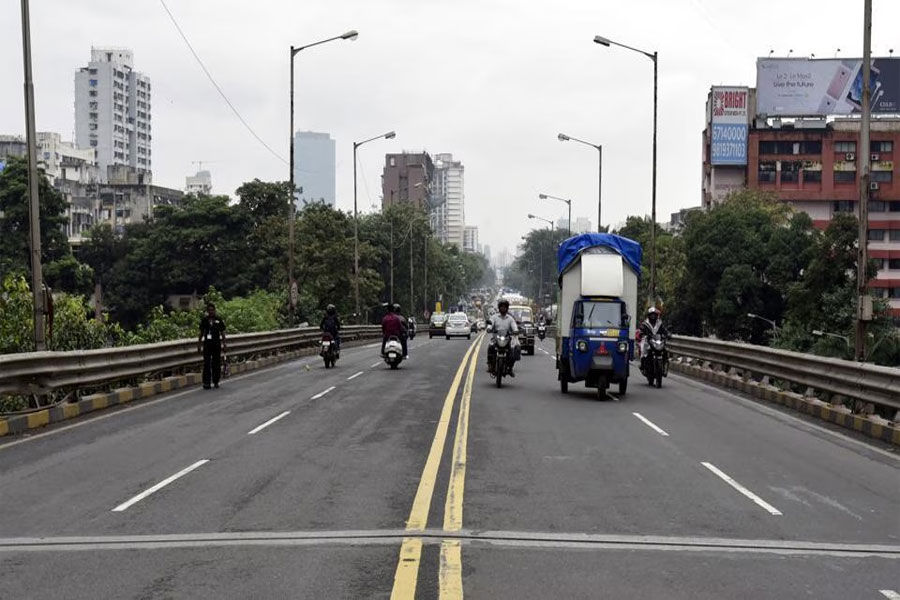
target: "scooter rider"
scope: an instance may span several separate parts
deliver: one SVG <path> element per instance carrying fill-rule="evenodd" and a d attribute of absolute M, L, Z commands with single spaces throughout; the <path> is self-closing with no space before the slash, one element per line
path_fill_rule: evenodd
<path fill-rule="evenodd" d="M 654 335 L 658 335 L 664 339 L 670 338 L 670 334 L 663 324 L 658 309 L 651 306 L 648 311 L 648 317 L 640 324 L 641 341 L 640 339 L 641 361 L 642 368 L 644 368 L 649 354 L 649 341 Z"/>
<path fill-rule="evenodd" d="M 339 333 L 341 328 L 341 322 L 336 312 L 336 308 L 333 304 L 329 304 L 326 308 L 326 313 L 320 324 L 320 329 L 324 332 L 329 333 L 332 337 L 335 343 L 336 351 L 340 352 L 340 337 Z"/>
<path fill-rule="evenodd" d="M 402 331 L 400 338 L 404 359 L 408 359 L 408 346 L 407 344 L 408 340 L 409 326 L 406 318 L 402 313 L 400 303 L 394 303 L 394 313 L 401 323 Z"/>
<path fill-rule="evenodd" d="M 520 349 L 517 336 L 519 332 L 518 326 L 514 318 L 508 313 L 509 307 L 509 301 L 505 299 L 501 299 L 498 303 L 498 308 L 499 312 L 493 315 L 490 322 L 492 334 L 492 341 L 488 348 L 488 371 L 492 373 L 494 366 L 494 358 L 496 354 L 496 345 L 497 337 L 502 336 L 506 336 L 510 337 L 510 346 L 512 361 L 509 367 L 509 376 L 514 377 L 513 366 L 519 359 L 520 353 Z"/>
<path fill-rule="evenodd" d="M 385 352 L 385 345 L 390 337 L 397 337 L 398 339 L 402 339 L 403 331 L 402 324 L 395 313 L 393 304 L 387 304 L 387 313 L 382 320 L 382 328 L 383 340 L 381 350 L 381 355 L 384 356 Z"/>

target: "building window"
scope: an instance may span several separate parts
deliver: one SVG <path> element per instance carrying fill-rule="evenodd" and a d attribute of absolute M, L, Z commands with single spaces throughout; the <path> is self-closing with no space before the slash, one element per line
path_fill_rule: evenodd
<path fill-rule="evenodd" d="M 885 288 L 870 288 L 870 294 L 875 298 L 887 298 L 889 289 Z"/>
<path fill-rule="evenodd" d="M 900 270 L 900 258 L 891 258 L 886 260 L 888 263 L 887 268 L 894 270 Z"/>
<path fill-rule="evenodd" d="M 889 231 L 889 240 L 892 241 L 900 241 L 900 229 L 893 229 Z"/>
<path fill-rule="evenodd" d="M 800 154 L 821 154 L 822 150 L 822 141 L 805 141 L 800 143 Z"/>
<path fill-rule="evenodd" d="M 893 144 L 892 141 L 872 141 L 870 144 L 871 152 L 876 153 L 891 153 Z"/>
<path fill-rule="evenodd" d="M 833 212 L 837 213 L 842 212 L 854 212 L 854 203 L 850 201 L 835 201 L 833 204 Z"/>
<path fill-rule="evenodd" d="M 867 239 L 871 241 L 879 242 L 884 241 L 884 237 L 885 229 L 869 229 Z"/>
<path fill-rule="evenodd" d="M 822 171 L 807 170 L 803 170 L 803 181 L 806 183 L 821 183 L 822 179 Z"/>
<path fill-rule="evenodd" d="M 94 79 L 90 79 L 89 81 L 89 85 L 92 87 L 96 87 L 98 83 L 98 80 Z"/>
<path fill-rule="evenodd" d="M 97 97 L 97 95 L 98 95 L 96 90 L 90 90 L 89 92 L 89 96 L 92 97 Z"/>
<path fill-rule="evenodd" d="M 890 298 L 894 299 L 899 298 L 900 298 L 900 287 L 895 287 L 890 289 Z"/>
<path fill-rule="evenodd" d="M 856 141 L 841 141 L 834 143 L 834 151 L 837 153 L 856 153 Z"/>
<path fill-rule="evenodd" d="M 870 174 L 870 180 L 873 182 L 888 183 L 892 182 L 892 175 L 893 175 L 891 171 L 872 171 Z"/>
<path fill-rule="evenodd" d="M 760 162 L 758 169 L 758 179 L 760 183 L 774 183 L 776 180 L 776 163 L 772 162 Z"/>
<path fill-rule="evenodd" d="M 892 212 L 900 212 L 900 201 L 890 201 L 889 204 L 889 211 Z"/>
<path fill-rule="evenodd" d="M 792 183 L 799 182 L 799 173 L 801 169 L 802 163 L 795 161 L 782 161 L 781 166 L 781 183 Z"/>
<path fill-rule="evenodd" d="M 834 183 L 855 183 L 856 177 L 856 171 L 834 171 Z"/>
<path fill-rule="evenodd" d="M 868 208 L 869 212 L 886 212 L 886 202 L 874 200 L 870 200 L 868 203 Z"/>
<path fill-rule="evenodd" d="M 92 139 L 91 141 L 90 139 L 90 145 L 91 147 L 95 147 L 98 145 L 98 141 L 96 139 Z"/>

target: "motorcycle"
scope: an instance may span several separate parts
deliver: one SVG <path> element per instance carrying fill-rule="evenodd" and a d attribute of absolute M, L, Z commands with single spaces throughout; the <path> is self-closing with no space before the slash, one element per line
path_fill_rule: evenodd
<path fill-rule="evenodd" d="M 649 384 L 658 388 L 662 388 L 662 379 L 667 376 L 668 370 L 668 354 L 666 348 L 666 342 L 660 335 L 656 334 L 648 339 L 647 354 L 641 361 L 641 372 L 647 379 Z"/>
<path fill-rule="evenodd" d="M 402 345 L 399 339 L 395 336 L 390 336 L 385 345 L 384 359 L 391 369 L 397 369 L 402 361 L 403 357 Z"/>
<path fill-rule="evenodd" d="M 545 339 L 546 335 L 546 325 L 542 323 L 539 323 L 537 327 L 537 333 L 539 340 L 543 341 Z"/>
<path fill-rule="evenodd" d="M 503 377 L 508 375 L 512 364 L 511 347 L 511 338 L 508 336 L 498 336 L 496 340 L 493 361 L 493 367 L 490 374 L 495 379 L 496 387 L 501 389 Z"/>
<path fill-rule="evenodd" d="M 337 349 L 337 344 L 333 337 L 330 333 L 324 333 L 321 340 L 320 355 L 324 361 L 325 369 L 330 368 L 335 366 L 336 361 L 339 357 L 339 353 Z"/>
<path fill-rule="evenodd" d="M 416 324 L 414 320 L 410 319 L 408 322 L 408 337 L 410 340 L 414 338 L 416 333 Z"/>

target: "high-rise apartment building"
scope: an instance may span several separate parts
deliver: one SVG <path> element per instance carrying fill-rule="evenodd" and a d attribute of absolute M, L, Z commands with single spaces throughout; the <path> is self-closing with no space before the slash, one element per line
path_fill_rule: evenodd
<path fill-rule="evenodd" d="M 76 145 L 81 148 L 90 148 L 96 151 L 101 181 L 107 181 L 107 168 L 111 165 L 127 165 L 139 171 L 151 172 L 152 168 L 151 145 L 152 136 L 151 113 L 151 85 L 149 77 L 133 70 L 133 54 L 131 50 L 119 48 L 92 48 L 90 63 L 75 73 L 75 115 Z"/>
<path fill-rule="evenodd" d="M 460 248 L 464 247 L 465 216 L 464 211 L 464 167 L 460 161 L 454 161 L 452 154 L 447 153 L 435 155 L 435 176 L 432 188 L 432 193 L 435 207 L 432 211 L 432 227 L 439 238 L 442 242 L 456 245 Z"/>
<path fill-rule="evenodd" d="M 465 226 L 464 231 L 463 251 L 473 253 L 479 252 L 480 245 L 479 242 L 479 231 L 477 226 Z"/>
<path fill-rule="evenodd" d="M 432 209 L 431 183 L 434 176 L 434 164 L 428 152 L 419 152 L 415 153 L 403 152 L 404 153 L 386 154 L 382 177 L 382 204 L 383 208 L 395 203 L 410 203 L 426 212 Z"/>
<path fill-rule="evenodd" d="M 298 191 L 296 195 L 298 208 L 302 208 L 310 204 L 324 204 L 331 207 L 335 207 L 336 197 L 336 143 L 328 133 L 305 131 L 297 131 L 294 138 L 295 152 L 294 180 Z"/>

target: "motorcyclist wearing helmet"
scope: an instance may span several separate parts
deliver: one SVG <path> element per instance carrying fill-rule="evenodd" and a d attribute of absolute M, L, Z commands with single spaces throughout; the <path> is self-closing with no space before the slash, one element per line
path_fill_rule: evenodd
<path fill-rule="evenodd" d="M 339 316 L 337 315 L 336 308 L 333 304 L 328 304 L 326 308 L 326 313 L 320 324 L 320 329 L 324 332 L 329 333 L 332 337 L 335 343 L 336 351 L 340 352 L 340 334 L 341 324 Z"/>
<path fill-rule="evenodd" d="M 519 332 L 518 326 L 514 318 L 509 313 L 509 301 L 503 297 L 498 303 L 498 312 L 491 317 L 490 323 L 492 335 L 491 343 L 488 348 L 488 371 L 491 372 L 494 367 L 494 358 L 496 354 L 496 345 L 497 337 L 502 336 L 506 336 L 510 337 L 510 346 L 512 361 L 509 367 L 509 376 L 515 377 L 513 370 L 514 365 L 518 360 L 520 356 L 520 349 L 517 336 Z"/>
<path fill-rule="evenodd" d="M 394 303 L 394 313 L 401 322 L 402 332 L 400 339 L 403 352 L 403 359 L 408 359 L 408 344 L 407 346 L 408 339 L 409 327 L 407 319 L 402 313 L 400 303 Z"/>
<path fill-rule="evenodd" d="M 644 365 L 649 353 L 649 341 L 654 335 L 658 335 L 664 339 L 667 339 L 671 336 L 665 326 L 663 325 L 659 310 L 655 307 L 651 306 L 648 310 L 647 318 L 641 323 L 640 328 L 641 337 L 640 344 L 642 366 Z"/>

